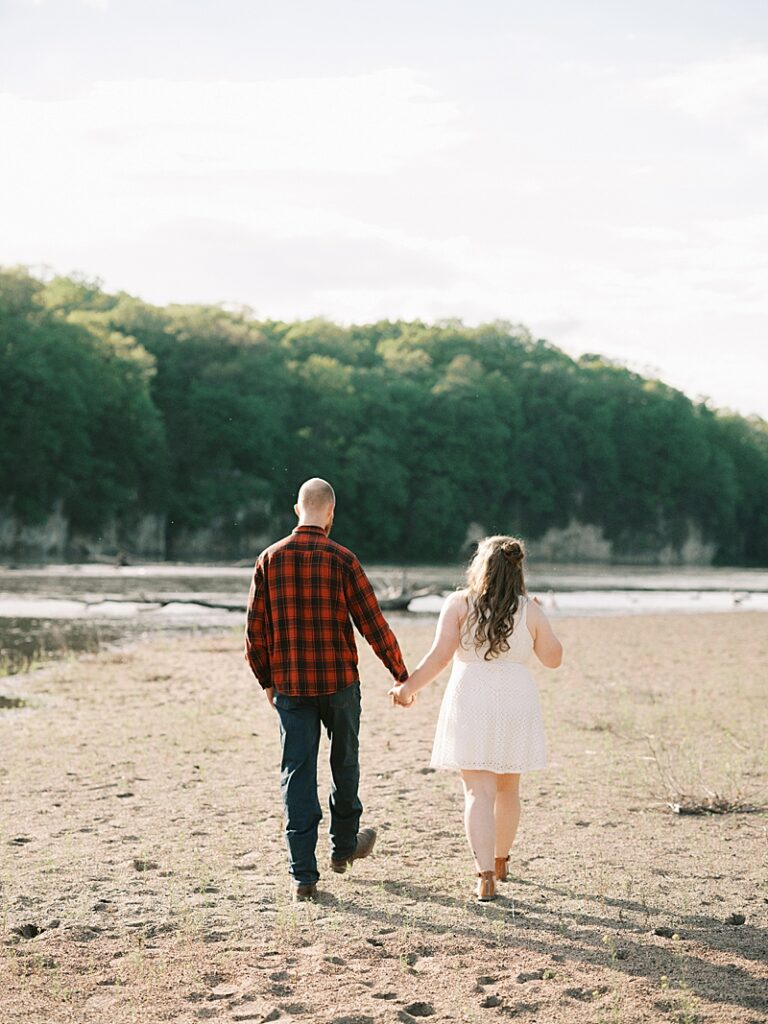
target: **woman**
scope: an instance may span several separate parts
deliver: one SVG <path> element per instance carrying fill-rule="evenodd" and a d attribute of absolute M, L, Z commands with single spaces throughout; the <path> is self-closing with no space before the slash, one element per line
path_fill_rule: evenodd
<path fill-rule="evenodd" d="M 538 602 L 527 597 L 523 571 L 524 547 L 520 540 L 507 536 L 492 536 L 481 541 L 468 570 L 466 588 L 451 595 L 442 609 L 431 649 L 406 682 L 391 689 L 394 701 L 405 706 L 453 660 L 453 668 L 441 705 L 431 761 L 432 767 L 460 771 L 465 791 L 465 828 L 478 873 L 477 898 L 481 903 L 496 898 L 496 880 L 506 881 L 509 855 L 520 817 L 519 789 L 520 773 L 546 767 L 543 725 L 537 688 L 525 664 L 533 651 L 543 665 L 556 669 L 562 662 L 562 647 Z"/>

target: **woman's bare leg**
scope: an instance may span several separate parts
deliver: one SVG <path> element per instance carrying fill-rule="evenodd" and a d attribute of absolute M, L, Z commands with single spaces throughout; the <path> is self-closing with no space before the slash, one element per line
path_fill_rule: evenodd
<path fill-rule="evenodd" d="M 506 858 L 510 851 L 517 831 L 520 815 L 520 802 L 519 793 L 520 773 L 511 774 L 499 774 L 495 776 L 496 789 L 495 794 L 495 856 L 499 858 Z"/>
<path fill-rule="evenodd" d="M 468 841 L 479 872 L 494 870 L 495 819 L 494 810 L 497 794 L 496 776 L 490 772 L 475 770 L 462 770 L 461 774 L 465 795 L 465 827 Z"/>

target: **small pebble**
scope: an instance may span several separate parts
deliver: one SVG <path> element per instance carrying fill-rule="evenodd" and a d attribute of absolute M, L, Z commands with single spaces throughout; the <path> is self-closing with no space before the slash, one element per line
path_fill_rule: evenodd
<path fill-rule="evenodd" d="M 152 870 L 156 870 L 159 866 L 157 862 L 140 858 L 135 858 L 133 861 L 133 865 L 136 871 L 142 872 Z"/>
<path fill-rule="evenodd" d="M 517 975 L 516 979 L 518 983 L 523 983 L 535 980 L 542 980 L 544 977 L 544 969 L 528 972 L 523 972 Z"/>
<path fill-rule="evenodd" d="M 502 1002 L 501 998 L 498 995 L 492 994 L 486 997 L 481 1001 L 480 1006 L 483 1008 L 493 1008 L 501 1006 Z"/>

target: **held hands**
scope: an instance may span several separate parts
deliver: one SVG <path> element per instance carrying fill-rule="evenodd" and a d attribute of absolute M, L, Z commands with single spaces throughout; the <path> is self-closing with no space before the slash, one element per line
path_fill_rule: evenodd
<path fill-rule="evenodd" d="M 416 698 L 414 694 L 410 694 L 402 692 L 406 689 L 407 683 L 402 683 L 396 685 L 388 691 L 392 698 L 393 705 L 398 705 L 404 707 L 411 707 L 415 702 Z M 273 687 L 264 688 L 264 693 L 270 706 L 275 709 L 274 700 L 275 691 Z"/>
<path fill-rule="evenodd" d="M 398 705 L 404 707 L 410 707 L 414 704 L 416 699 L 415 694 L 409 694 L 406 682 L 395 685 L 388 691 L 392 698 L 393 705 Z"/>

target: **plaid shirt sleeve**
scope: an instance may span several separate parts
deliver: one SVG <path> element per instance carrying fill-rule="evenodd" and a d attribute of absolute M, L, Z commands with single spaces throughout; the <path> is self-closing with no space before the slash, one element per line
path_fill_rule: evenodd
<path fill-rule="evenodd" d="M 264 576 L 262 564 L 257 561 L 249 593 L 245 645 L 245 658 L 258 681 L 265 690 L 272 686 L 267 638 L 266 605 L 264 591 Z"/>
<path fill-rule="evenodd" d="M 408 677 L 408 672 L 403 659 L 397 639 L 382 614 L 372 586 L 358 560 L 355 558 L 345 579 L 345 593 L 348 607 L 355 625 L 358 630 L 390 672 L 397 682 L 404 682 Z"/>

